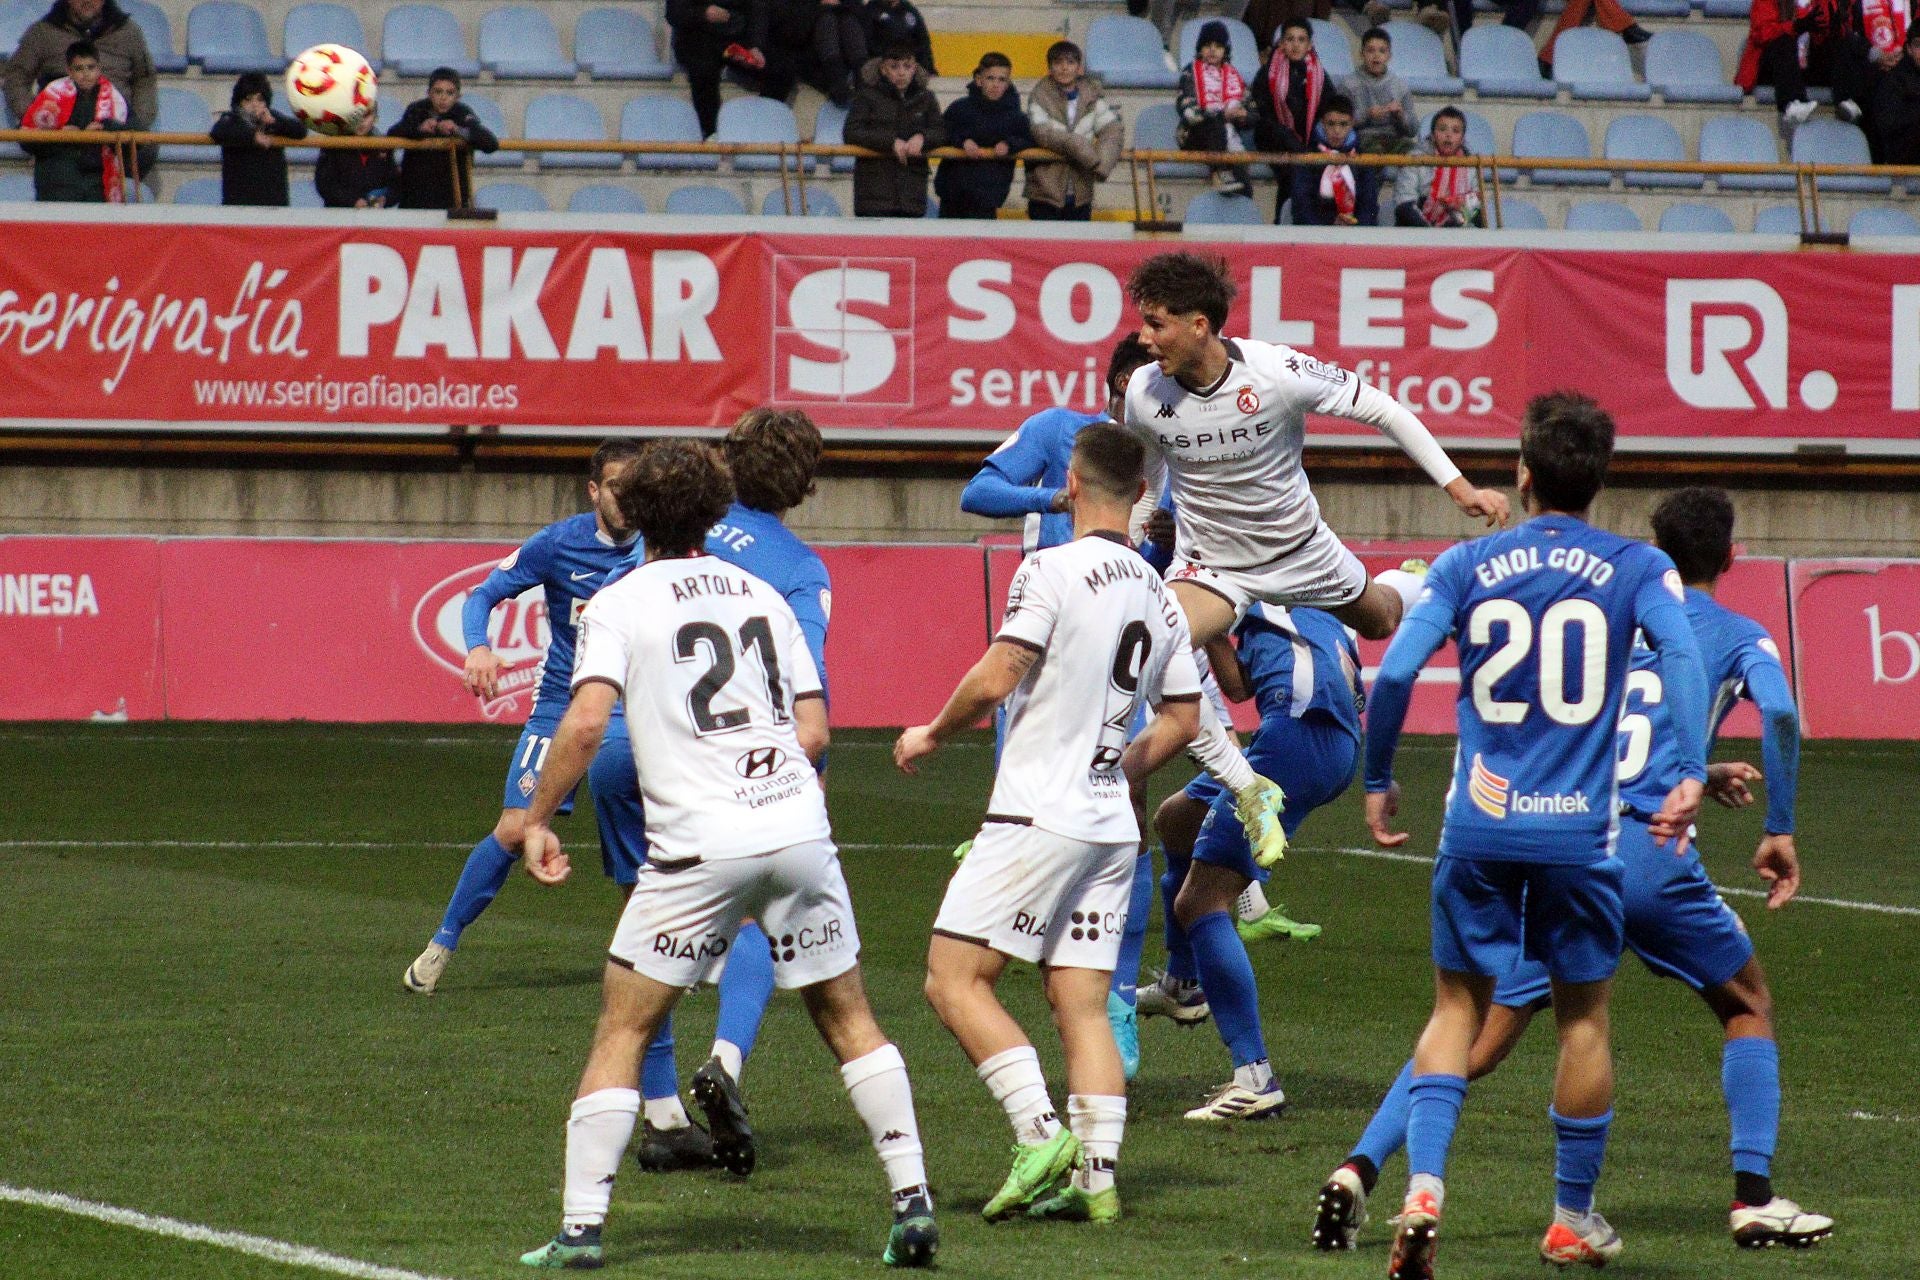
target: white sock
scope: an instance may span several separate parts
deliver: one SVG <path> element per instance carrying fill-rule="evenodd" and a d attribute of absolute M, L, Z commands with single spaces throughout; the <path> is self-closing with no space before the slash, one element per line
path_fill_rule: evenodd
<path fill-rule="evenodd" d="M 1410 1177 L 1407 1195 L 1408 1199 L 1423 1191 L 1429 1192 L 1433 1196 L 1436 1207 L 1444 1206 L 1444 1183 L 1438 1176 L 1427 1174 L 1415 1174 Z"/>
<path fill-rule="evenodd" d="M 1012 1125 L 1017 1142 L 1027 1145 L 1038 1145 L 1051 1140 L 1062 1127 L 1048 1093 L 1035 1048 L 1030 1045 L 1022 1045 L 991 1056 L 977 1066 L 977 1075 L 1004 1109 Z"/>
<path fill-rule="evenodd" d="M 709 1056 L 719 1058 L 722 1065 L 737 1087 L 740 1083 L 744 1064 L 744 1056 L 739 1046 L 723 1039 L 715 1039 Z"/>
<path fill-rule="evenodd" d="M 572 1107 L 567 1127 L 563 1224 L 567 1228 L 601 1225 L 605 1221 L 615 1176 L 634 1129 L 642 1103 L 638 1089 L 610 1087 L 577 1099 Z"/>
<path fill-rule="evenodd" d="M 922 1146 L 914 1110 L 911 1088 L 904 1061 L 896 1046 L 889 1043 L 868 1054 L 842 1065 L 840 1073 L 853 1105 L 868 1128 L 872 1143 L 885 1169 L 892 1190 L 896 1193 L 923 1188 L 927 1181 Z"/>
<path fill-rule="evenodd" d="M 1411 611 L 1425 584 L 1424 576 L 1411 573 L 1401 569 L 1388 569 L 1376 574 L 1374 580 L 1394 591 L 1400 596 L 1402 603 L 1402 618 Z"/>
<path fill-rule="evenodd" d="M 1083 1149 L 1083 1160 L 1074 1175 L 1074 1183 L 1087 1193 L 1098 1193 L 1113 1185 L 1117 1160 L 1126 1122 L 1127 1101 L 1126 1096 L 1070 1095 L 1068 1101 L 1070 1124 Z"/>
<path fill-rule="evenodd" d="M 656 1129 L 665 1130 L 687 1127 L 691 1121 L 678 1094 L 661 1098 L 644 1100 L 642 1110 L 645 1121 Z"/>
<path fill-rule="evenodd" d="M 1236 901 L 1236 914 L 1239 921 L 1251 923 L 1264 917 L 1269 912 L 1270 906 L 1259 881 L 1252 881 Z"/>
<path fill-rule="evenodd" d="M 1244 1088 L 1257 1092 L 1265 1090 L 1274 1079 L 1269 1060 L 1263 1059 L 1235 1068 L 1234 1081 Z"/>

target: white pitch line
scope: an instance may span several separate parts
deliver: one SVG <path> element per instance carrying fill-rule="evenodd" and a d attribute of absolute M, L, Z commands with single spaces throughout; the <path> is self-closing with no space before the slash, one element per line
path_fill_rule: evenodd
<path fill-rule="evenodd" d="M 154 1234 L 222 1248 L 292 1266 L 318 1270 L 362 1280 L 436 1280 L 440 1278 L 413 1271 L 360 1261 L 310 1247 L 239 1232 L 229 1231 L 55 1193 L 17 1187 L 0 1182 L 0 1200 L 54 1210 Z"/>

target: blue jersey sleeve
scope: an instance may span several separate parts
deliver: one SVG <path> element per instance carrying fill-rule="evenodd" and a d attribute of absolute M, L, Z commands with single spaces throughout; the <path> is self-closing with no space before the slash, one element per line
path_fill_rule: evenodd
<path fill-rule="evenodd" d="M 1705 782 L 1709 706 L 1704 668 L 1696 638 L 1682 603 L 1676 596 L 1678 577 L 1663 554 L 1648 574 L 1634 601 L 1635 620 L 1657 655 L 1681 778 Z M 1662 580 L 1662 563 L 1676 585 L 1671 588 Z"/>
<path fill-rule="evenodd" d="M 1158 574 L 1164 576 L 1173 558 L 1174 548 L 1171 542 L 1165 545 L 1150 539 L 1143 541 L 1139 549 L 1140 555 L 1145 558 Z M 1171 493 L 1170 481 L 1163 489 L 1158 508 L 1170 512 L 1174 510 Z"/>
<path fill-rule="evenodd" d="M 547 531 L 543 529 L 503 560 L 469 596 L 462 609 L 463 638 L 468 651 L 489 643 L 488 623 L 491 612 L 499 604 L 518 595 L 543 581 L 549 556 L 547 549 Z"/>
<path fill-rule="evenodd" d="M 1762 752 L 1767 794 L 1766 832 L 1770 834 L 1791 834 L 1794 830 L 1800 739 L 1798 710 L 1780 661 L 1756 644 L 1744 650 L 1742 675 L 1747 695 L 1757 705 L 1763 721 Z"/>
<path fill-rule="evenodd" d="M 1058 488 L 1037 487 L 1054 455 L 1054 443 L 1038 415 L 1027 420 L 1011 438 L 986 459 L 985 463 L 961 495 L 961 510 L 974 515 L 1001 518 L 1019 517 L 1031 513 L 1048 514 L 1052 511 Z"/>
<path fill-rule="evenodd" d="M 822 693 L 828 691 L 825 649 L 829 621 L 830 579 L 823 563 L 816 560 L 808 571 L 785 592 L 784 596 L 799 624 L 821 681 Z"/>
<path fill-rule="evenodd" d="M 1384 657 L 1369 699 L 1365 759 L 1365 789 L 1369 792 L 1386 791 L 1392 783 L 1392 762 L 1419 668 L 1453 635 L 1457 607 L 1448 558 L 1444 556 L 1433 567 L 1414 609 L 1400 624 Z"/>

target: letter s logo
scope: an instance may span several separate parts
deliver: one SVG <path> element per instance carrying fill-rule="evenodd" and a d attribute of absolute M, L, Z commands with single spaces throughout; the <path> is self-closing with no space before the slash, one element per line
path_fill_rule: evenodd
<path fill-rule="evenodd" d="M 786 378 L 788 391 L 799 395 L 844 398 L 864 396 L 883 386 L 892 378 L 898 360 L 896 340 L 881 321 L 849 310 L 849 302 L 886 306 L 892 303 L 890 273 L 882 270 L 849 267 L 813 271 L 799 278 L 787 298 L 787 324 L 811 344 L 838 352 L 837 359 L 819 360 L 788 352 Z"/>
<path fill-rule="evenodd" d="M 1698 409 L 1786 408 L 1788 403 L 1788 316 L 1780 294 L 1763 282 L 1750 279 L 1668 280 L 1666 296 L 1666 370 L 1669 383 L 1681 400 Z"/>

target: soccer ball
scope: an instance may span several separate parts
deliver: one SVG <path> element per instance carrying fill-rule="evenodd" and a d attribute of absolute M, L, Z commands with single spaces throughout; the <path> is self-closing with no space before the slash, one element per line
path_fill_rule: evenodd
<path fill-rule="evenodd" d="M 295 114 L 315 131 L 331 135 L 353 135 L 362 121 L 374 111 L 377 93 L 375 73 L 363 54 L 340 44 L 320 44 L 303 51 L 290 63 L 285 80 L 288 99 Z"/>

